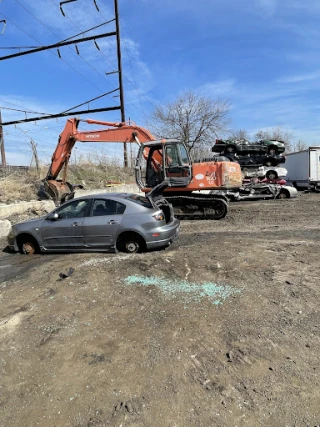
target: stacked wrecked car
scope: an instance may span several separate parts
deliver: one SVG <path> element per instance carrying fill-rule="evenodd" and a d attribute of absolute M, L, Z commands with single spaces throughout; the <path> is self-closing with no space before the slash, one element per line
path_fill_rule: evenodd
<path fill-rule="evenodd" d="M 243 182 L 241 187 L 235 191 L 227 191 L 223 193 L 231 200 L 237 201 L 241 200 L 277 198 L 290 198 L 298 196 L 297 190 L 293 187 L 286 185 L 286 179 L 287 171 L 283 166 L 286 160 L 285 153 L 285 145 L 283 141 L 273 140 L 263 140 L 252 143 L 246 140 L 220 140 L 218 139 L 212 149 L 215 158 L 224 159 L 225 161 L 236 162 L 240 165 L 243 176 Z"/>

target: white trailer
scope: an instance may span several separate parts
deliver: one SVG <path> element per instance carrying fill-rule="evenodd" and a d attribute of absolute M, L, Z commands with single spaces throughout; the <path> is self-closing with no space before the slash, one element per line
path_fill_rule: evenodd
<path fill-rule="evenodd" d="M 286 159 L 285 166 L 288 171 L 286 179 L 289 185 L 292 185 L 298 189 L 310 189 L 315 191 L 320 192 L 320 146 L 313 146 L 305 150 L 297 152 L 291 153 L 286 154 Z"/>

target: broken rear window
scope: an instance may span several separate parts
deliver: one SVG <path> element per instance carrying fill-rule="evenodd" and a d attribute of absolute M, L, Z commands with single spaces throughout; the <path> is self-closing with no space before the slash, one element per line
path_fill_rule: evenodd
<path fill-rule="evenodd" d="M 153 207 L 149 200 L 145 197 L 138 195 L 133 194 L 127 197 L 126 198 L 126 199 L 134 202 L 147 208 L 153 208 Z"/>

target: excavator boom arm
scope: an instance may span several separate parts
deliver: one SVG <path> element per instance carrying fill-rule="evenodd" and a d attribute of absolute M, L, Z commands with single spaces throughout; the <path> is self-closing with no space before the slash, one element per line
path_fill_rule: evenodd
<path fill-rule="evenodd" d="M 113 122 L 106 122 L 88 119 L 89 120 L 81 120 L 73 118 L 72 119 L 68 119 L 64 129 L 60 135 L 58 143 L 54 153 L 53 154 L 50 167 L 48 171 L 46 179 L 55 180 L 63 168 L 65 166 L 64 180 L 66 175 L 66 171 L 68 163 L 73 147 L 77 141 L 86 142 L 136 142 L 137 140 L 142 143 L 154 140 L 156 139 L 148 130 L 134 124 L 130 124 Z M 94 124 L 106 126 L 108 128 L 91 131 L 78 131 L 78 126 L 80 121 L 90 124 Z"/>

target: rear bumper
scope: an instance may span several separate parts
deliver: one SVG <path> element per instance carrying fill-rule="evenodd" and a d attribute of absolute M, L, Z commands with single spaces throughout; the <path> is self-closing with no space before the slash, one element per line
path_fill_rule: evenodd
<path fill-rule="evenodd" d="M 175 219 L 168 229 L 160 233 L 160 236 L 156 237 L 151 237 L 146 243 L 147 250 L 148 249 L 152 249 L 166 246 L 173 242 L 179 235 L 180 233 L 180 224 L 179 220 Z"/>

